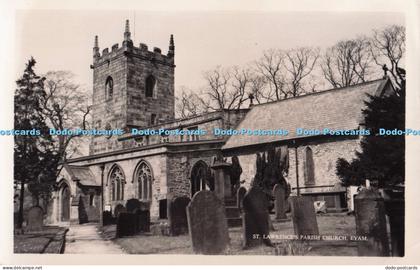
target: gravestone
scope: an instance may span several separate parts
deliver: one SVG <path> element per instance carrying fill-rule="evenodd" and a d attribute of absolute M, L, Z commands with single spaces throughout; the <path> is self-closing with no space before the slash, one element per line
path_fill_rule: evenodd
<path fill-rule="evenodd" d="M 245 195 L 247 190 L 246 189 L 246 188 L 242 186 L 238 188 L 237 193 L 237 207 L 241 212 L 243 208 L 243 199 Z"/>
<path fill-rule="evenodd" d="M 85 197 L 81 195 L 79 196 L 78 209 L 78 216 L 79 224 L 89 223 L 89 218 L 86 207 L 84 202 L 85 198 Z"/>
<path fill-rule="evenodd" d="M 115 218 L 113 217 L 111 212 L 109 211 L 104 211 L 103 214 L 102 218 L 103 224 L 104 226 L 108 225 L 115 224 Z"/>
<path fill-rule="evenodd" d="M 303 235 L 319 235 L 318 227 L 314 205 L 312 198 L 304 196 L 291 196 L 290 199 L 291 208 L 294 231 L 297 236 Z"/>
<path fill-rule="evenodd" d="M 118 217 L 120 213 L 124 213 L 127 212 L 125 207 L 121 204 L 119 204 L 115 206 L 114 211 L 114 217 L 117 218 L 118 218 Z"/>
<path fill-rule="evenodd" d="M 126 206 L 125 207 L 127 212 L 130 213 L 135 213 L 138 208 L 139 210 L 142 206 L 141 202 L 137 199 L 134 198 L 132 199 L 127 200 Z"/>
<path fill-rule="evenodd" d="M 221 200 L 216 195 L 213 191 L 203 190 L 195 194 L 187 208 L 187 216 L 189 233 L 194 253 L 213 255 L 224 253 L 229 242 L 229 238 L 227 222 L 224 206 Z"/>
<path fill-rule="evenodd" d="M 43 210 L 42 208 L 38 206 L 34 206 L 29 209 L 27 215 L 27 220 L 26 231 L 38 231 L 42 229 L 43 225 Z"/>
<path fill-rule="evenodd" d="M 137 218 L 137 223 L 139 233 L 140 232 L 150 232 L 150 212 L 151 211 L 147 210 L 138 209 L 135 214 L 136 214 Z"/>
<path fill-rule="evenodd" d="M 268 202 L 268 198 L 266 194 L 258 187 L 252 187 L 245 195 L 243 201 L 243 208 L 244 212 L 243 217 L 243 231 L 244 247 L 247 248 L 259 245 L 264 244 L 268 246 L 272 246 L 271 241 L 267 237 L 269 234 L 269 223 Z"/>
<path fill-rule="evenodd" d="M 117 219 L 117 223 L 116 236 L 118 238 L 126 236 L 131 236 L 137 234 L 139 231 L 139 222 L 138 215 L 134 213 L 120 212 L 118 215 Z"/>
<path fill-rule="evenodd" d="M 286 191 L 282 185 L 280 184 L 276 184 L 273 189 L 274 202 L 275 214 L 275 219 L 278 220 L 283 220 L 287 219 L 286 212 Z"/>
<path fill-rule="evenodd" d="M 168 215 L 169 213 L 169 217 L 170 231 L 172 236 L 175 236 L 188 233 L 188 223 L 187 219 L 186 208 L 190 202 L 191 200 L 187 197 L 178 197 L 170 201 Z"/>
<path fill-rule="evenodd" d="M 405 252 L 404 248 L 405 244 L 405 204 L 404 193 L 403 191 L 385 190 L 387 198 L 385 200 L 385 206 L 386 212 L 389 218 L 391 236 L 392 256 L 396 256 L 403 257 Z"/>
<path fill-rule="evenodd" d="M 358 256 L 389 256 L 389 250 L 387 233 L 385 211 L 385 206 L 383 198 L 375 191 L 371 189 L 364 189 L 355 196 L 354 202 L 356 225 L 356 235 L 367 237 L 367 241 L 358 241 Z"/>
<path fill-rule="evenodd" d="M 230 177 L 231 187 L 231 196 L 235 196 L 240 185 L 240 177 L 243 171 L 240 164 L 239 159 L 237 156 L 233 156 L 231 159 L 232 163 L 229 173 Z"/>

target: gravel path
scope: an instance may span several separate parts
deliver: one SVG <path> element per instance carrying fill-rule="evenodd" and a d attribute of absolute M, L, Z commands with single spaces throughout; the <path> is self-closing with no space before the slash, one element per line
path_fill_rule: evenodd
<path fill-rule="evenodd" d="M 111 241 L 102 239 L 97 229 L 96 224 L 84 224 L 82 225 L 71 225 L 69 230 L 67 234 L 66 241 L 65 254 L 123 254 L 124 252 L 120 247 Z"/>

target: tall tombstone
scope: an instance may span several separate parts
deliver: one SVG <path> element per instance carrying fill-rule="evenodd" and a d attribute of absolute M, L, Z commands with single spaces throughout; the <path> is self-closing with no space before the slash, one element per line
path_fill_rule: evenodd
<path fill-rule="evenodd" d="M 291 208 L 294 231 L 296 235 L 318 235 L 319 233 L 316 215 L 312 198 L 304 196 L 291 196 L 290 199 Z"/>
<path fill-rule="evenodd" d="M 114 210 L 114 214 L 115 218 L 119 218 L 118 217 L 120 213 L 124 213 L 127 212 L 126 208 L 121 204 L 119 204 L 115 206 Z"/>
<path fill-rule="evenodd" d="M 237 191 L 237 207 L 241 212 L 243 208 L 243 199 L 247 191 L 245 187 L 241 186 Z"/>
<path fill-rule="evenodd" d="M 224 205 L 214 192 L 205 190 L 201 190 L 195 194 L 187 208 L 187 216 L 189 233 L 194 253 L 210 255 L 223 254 L 227 247 L 229 240 L 228 228 Z"/>
<path fill-rule="evenodd" d="M 78 213 L 79 224 L 89 223 L 89 218 L 85 204 L 85 197 L 81 195 L 79 196 Z"/>
<path fill-rule="evenodd" d="M 114 224 L 115 224 L 116 219 L 113 217 L 111 212 L 109 211 L 103 211 L 102 218 L 102 222 L 103 226 Z"/>
<path fill-rule="evenodd" d="M 231 159 L 232 164 L 229 173 L 230 177 L 231 189 L 231 195 L 234 196 L 237 194 L 237 191 L 240 185 L 240 177 L 243 171 L 239 161 L 239 159 L 237 156 L 233 156 Z"/>
<path fill-rule="evenodd" d="M 43 210 L 42 208 L 38 206 L 34 206 L 29 209 L 27 215 L 27 220 L 26 231 L 37 231 L 42 230 L 43 224 Z"/>
<path fill-rule="evenodd" d="M 186 209 L 191 200 L 187 197 L 178 197 L 170 201 L 168 210 L 168 216 L 170 227 L 170 235 L 175 236 L 188 233 L 188 231 L 187 210 Z"/>
<path fill-rule="evenodd" d="M 274 202 L 275 214 L 275 219 L 278 220 L 283 220 L 287 219 L 286 212 L 286 191 L 284 187 L 280 184 L 276 184 L 273 189 Z"/>
<path fill-rule="evenodd" d="M 266 237 L 269 235 L 269 223 L 268 202 L 268 198 L 266 194 L 258 187 L 252 187 L 245 195 L 243 201 L 243 207 L 244 213 L 242 217 L 243 219 L 243 230 L 244 248 L 247 248 L 259 245 L 264 244 L 268 246 L 272 246 L 270 239 Z"/>
<path fill-rule="evenodd" d="M 396 256 L 403 257 L 405 253 L 404 247 L 405 245 L 405 205 L 404 192 L 400 191 L 385 191 L 389 197 L 385 201 L 385 208 L 389 219 L 391 238 L 392 256 Z"/>
<path fill-rule="evenodd" d="M 139 208 L 141 209 L 137 209 L 135 213 L 137 215 L 138 227 L 138 231 L 141 232 L 150 232 L 150 212 L 149 210 L 144 208 Z"/>
<path fill-rule="evenodd" d="M 356 235 L 367 237 L 367 241 L 358 241 L 358 256 L 389 256 L 389 249 L 386 224 L 385 209 L 384 199 L 381 197 L 379 193 L 371 189 L 363 189 L 356 196 L 354 201 L 356 225 Z"/>
<path fill-rule="evenodd" d="M 138 219 L 136 214 L 134 213 L 120 212 L 118 215 L 117 220 L 116 237 L 118 238 L 126 236 L 131 236 L 137 234 L 139 231 Z"/>
<path fill-rule="evenodd" d="M 137 199 L 134 198 L 132 199 L 127 200 L 126 205 L 125 207 L 127 212 L 131 213 L 135 213 L 138 208 L 139 210 L 142 206 L 141 202 Z"/>

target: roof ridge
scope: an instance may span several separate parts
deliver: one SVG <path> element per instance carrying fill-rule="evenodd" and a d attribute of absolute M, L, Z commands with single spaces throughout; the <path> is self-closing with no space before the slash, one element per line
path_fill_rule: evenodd
<path fill-rule="evenodd" d="M 292 97 L 286 98 L 281 100 L 277 100 L 259 104 L 255 104 L 251 109 L 258 106 L 271 105 L 269 104 L 284 102 L 293 100 L 306 97 L 328 93 L 335 91 L 341 90 L 341 91 L 345 90 L 349 90 L 359 86 L 371 84 L 376 83 L 380 81 L 382 81 L 386 82 L 389 78 L 382 78 L 374 80 L 364 82 L 357 84 L 337 88 L 333 88 L 316 92 L 308 93 L 303 95 Z"/>

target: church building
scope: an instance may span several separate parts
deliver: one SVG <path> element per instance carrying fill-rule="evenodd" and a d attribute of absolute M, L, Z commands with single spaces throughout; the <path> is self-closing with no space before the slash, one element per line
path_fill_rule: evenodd
<path fill-rule="evenodd" d="M 148 205 L 152 221 L 168 218 L 166 211 L 168 201 L 181 196 L 191 197 L 200 190 L 213 188 L 210 180 L 212 163 L 215 156 L 223 155 L 229 163 L 232 156 L 237 156 L 242 167 L 241 184 L 248 188 L 255 174 L 255 156 L 269 147 L 286 147 L 290 166 L 287 178 L 294 192 L 326 201 L 329 208 L 335 212 L 347 209 L 347 189 L 341 186 L 335 172 L 335 163 L 339 157 L 350 159 L 359 148 L 361 136 L 350 136 L 296 135 L 295 130 L 299 128 L 314 129 L 359 129 L 363 127 L 362 111 L 367 94 L 380 95 L 392 90 L 392 84 L 387 78 L 339 89 L 334 89 L 238 110 L 221 110 L 183 119 L 175 119 L 175 50 L 174 37 L 170 36 L 168 52 L 164 55 L 160 48 L 149 49 L 146 44 L 133 44 L 127 19 L 121 47 L 117 44 L 100 52 L 98 40 L 96 35 L 93 50 L 93 105 L 92 109 L 93 129 L 121 129 L 125 131 L 124 135 L 93 136 L 90 143 L 89 155 L 68 160 L 61 170 L 48 212 L 48 219 L 51 224 L 98 222 L 103 211 L 114 213 L 116 208 L 125 205 L 128 200 L 134 198 Z M 291 132 L 286 136 L 214 136 L 213 128 L 228 129 L 287 129 Z M 168 136 L 164 134 L 135 135 L 130 132 L 133 128 L 141 130 L 185 130 L 190 135 Z M 198 130 L 204 130 L 206 134 L 199 134 Z"/>

